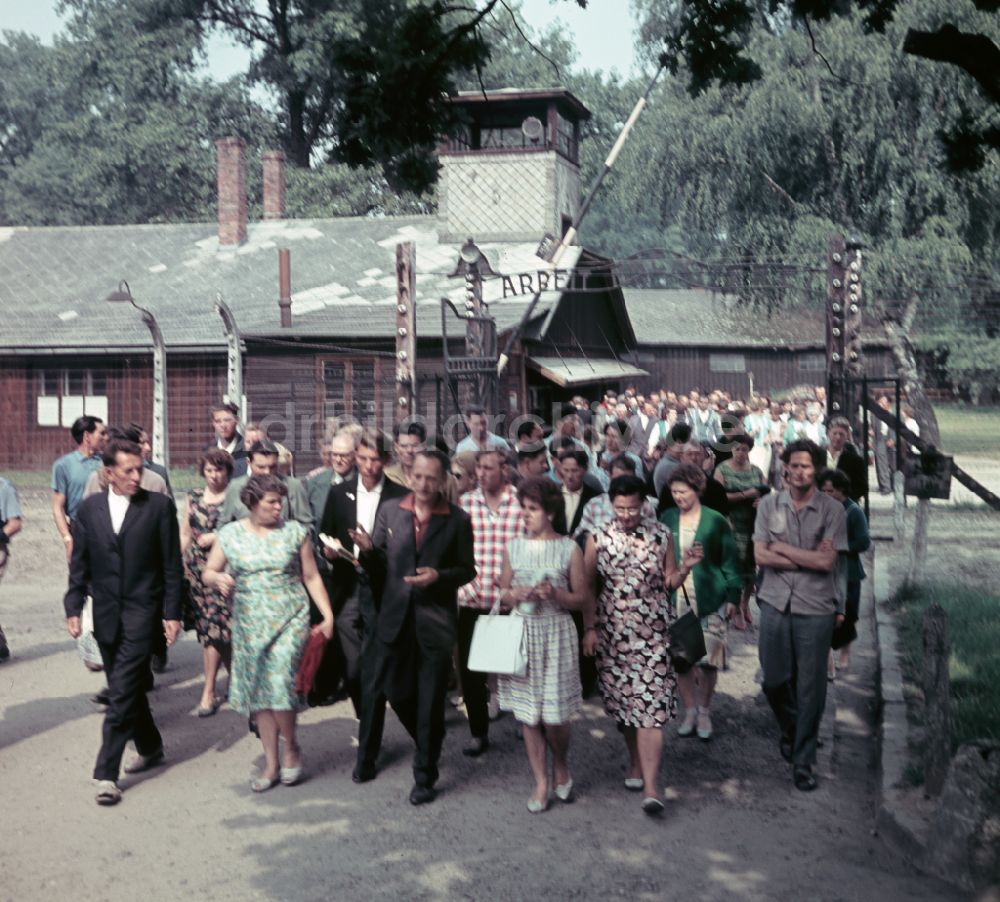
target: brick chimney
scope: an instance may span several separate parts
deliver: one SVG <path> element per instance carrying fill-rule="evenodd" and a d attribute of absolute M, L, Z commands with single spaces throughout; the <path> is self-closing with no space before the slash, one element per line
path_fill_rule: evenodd
<path fill-rule="evenodd" d="M 286 218 L 285 195 L 285 154 L 279 150 L 272 150 L 263 153 L 263 220 L 281 220 Z"/>
<path fill-rule="evenodd" d="M 242 138 L 230 136 L 216 140 L 217 158 L 218 222 L 218 236 L 220 245 L 238 245 L 247 240 L 248 207 L 246 185 L 245 143 Z"/>

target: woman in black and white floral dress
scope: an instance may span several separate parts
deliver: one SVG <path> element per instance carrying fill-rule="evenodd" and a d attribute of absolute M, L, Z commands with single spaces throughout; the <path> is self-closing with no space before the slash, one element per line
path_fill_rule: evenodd
<path fill-rule="evenodd" d="M 597 655 L 598 674 L 607 712 L 619 722 L 630 754 L 630 769 L 624 785 L 630 790 L 644 790 L 643 811 L 658 815 L 664 808 L 657 782 L 662 746 L 662 728 L 676 712 L 676 678 L 668 654 L 668 625 L 674 618 L 665 584 L 665 560 L 673 545 L 669 531 L 654 519 L 641 516 L 645 494 L 644 483 L 632 475 L 614 478 L 608 492 L 616 516 L 604 529 L 588 538 L 584 562 L 595 589 L 596 609 L 585 613 L 586 632 L 583 651 Z"/>

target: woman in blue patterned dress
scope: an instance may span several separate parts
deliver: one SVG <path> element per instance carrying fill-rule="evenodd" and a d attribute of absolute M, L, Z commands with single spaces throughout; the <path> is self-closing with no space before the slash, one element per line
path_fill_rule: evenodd
<path fill-rule="evenodd" d="M 605 528 L 588 537 L 584 564 L 597 605 L 584 610 L 585 632 L 583 648 L 586 655 L 597 654 L 598 674 L 607 713 L 617 720 L 629 753 L 630 764 L 624 787 L 644 793 L 642 809 L 652 816 L 665 810 L 657 781 L 662 751 L 662 728 L 675 712 L 676 677 L 668 655 L 668 625 L 675 617 L 665 585 L 665 566 L 673 544 L 665 526 L 643 514 L 645 484 L 635 476 L 620 476 L 613 479 L 608 491 L 615 517 Z"/>
<path fill-rule="evenodd" d="M 302 779 L 301 753 L 296 741 L 296 714 L 300 704 L 295 688 L 296 676 L 309 634 L 309 596 L 322 614 L 322 622 L 312 629 L 332 638 L 333 615 L 327 594 L 317 569 L 306 527 L 295 521 L 281 520 L 282 498 L 288 493 L 283 481 L 273 476 L 251 476 L 239 496 L 251 514 L 221 528 L 204 570 L 204 583 L 226 597 L 233 596 L 232 641 L 232 664 L 229 705 L 239 713 L 255 715 L 265 756 L 265 768 L 251 782 L 252 791 L 263 792 L 279 782 L 292 786 Z M 284 756 L 279 758 L 279 741 L 284 738 Z"/>
<path fill-rule="evenodd" d="M 568 764 L 569 720 L 581 707 L 577 633 L 569 610 L 582 607 L 586 600 L 586 586 L 581 552 L 574 541 L 555 532 L 552 522 L 563 501 L 559 487 L 545 476 L 525 479 L 518 490 L 526 536 L 507 543 L 500 580 L 502 606 L 516 607 L 519 615 L 525 616 L 525 642 L 528 664 L 525 676 L 498 676 L 499 708 L 511 711 L 522 725 L 525 746 L 536 787 L 526 806 L 531 813 L 540 813 L 549 806 L 547 747 L 552 750 L 555 796 L 566 803 L 572 799 L 573 783 Z"/>

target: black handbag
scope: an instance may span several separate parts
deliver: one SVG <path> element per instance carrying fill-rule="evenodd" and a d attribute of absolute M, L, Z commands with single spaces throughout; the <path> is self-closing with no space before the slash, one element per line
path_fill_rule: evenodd
<path fill-rule="evenodd" d="M 838 650 L 848 645 L 857 639 L 857 631 L 854 621 L 846 618 L 842 624 L 834 629 L 831 639 L 831 649 Z"/>
<path fill-rule="evenodd" d="M 700 620 L 688 601 L 689 610 L 669 625 L 667 631 L 669 639 L 668 653 L 675 671 L 682 674 L 687 673 L 707 652 Z M 681 589 L 687 602 L 687 594 L 682 584 Z"/>

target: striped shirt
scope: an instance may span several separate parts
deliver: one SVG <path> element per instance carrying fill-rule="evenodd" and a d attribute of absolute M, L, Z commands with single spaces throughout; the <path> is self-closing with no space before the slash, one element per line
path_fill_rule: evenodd
<path fill-rule="evenodd" d="M 523 523 L 521 517 L 521 509 L 512 486 L 507 485 L 504 490 L 498 510 L 494 512 L 489 506 L 481 487 L 466 493 L 461 497 L 460 505 L 470 516 L 473 530 L 475 563 L 477 574 L 474 580 L 461 587 L 458 592 L 458 606 L 488 611 L 499 598 L 501 590 L 497 586 L 502 569 L 503 553 L 509 542 L 523 534 Z"/>

